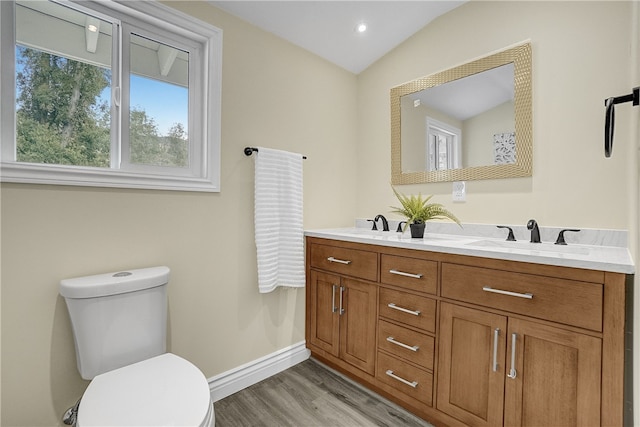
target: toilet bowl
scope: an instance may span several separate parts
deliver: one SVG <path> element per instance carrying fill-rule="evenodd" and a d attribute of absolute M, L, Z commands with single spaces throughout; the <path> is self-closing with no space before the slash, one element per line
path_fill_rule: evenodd
<path fill-rule="evenodd" d="M 108 426 L 190 426 L 210 427 L 214 425 L 214 412 L 207 380 L 198 368 L 183 358 L 170 353 L 165 354 L 99 375 L 92 380 L 82 398 L 77 413 L 77 427 Z"/>
<path fill-rule="evenodd" d="M 83 378 L 91 381 L 79 403 L 65 414 L 64 422 L 83 427 L 96 426 L 172 426 L 209 427 L 215 424 L 214 410 L 207 379 L 199 369 L 187 360 L 166 351 L 167 301 L 167 288 L 170 271 L 168 267 L 161 266 L 61 280 L 60 293 L 65 299 L 70 317 L 74 338 L 78 371 Z"/>

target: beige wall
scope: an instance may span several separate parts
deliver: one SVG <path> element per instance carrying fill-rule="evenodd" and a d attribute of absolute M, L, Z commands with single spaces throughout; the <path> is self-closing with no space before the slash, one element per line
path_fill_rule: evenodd
<path fill-rule="evenodd" d="M 170 350 L 194 362 L 210 377 L 304 340 L 304 290 L 278 290 L 265 295 L 258 294 L 253 223 L 254 160 L 242 154 L 244 145 L 257 145 L 301 152 L 307 156 L 304 167 L 304 223 L 306 227 L 341 226 L 352 225 L 355 209 L 356 76 L 317 57 L 202 3 L 180 2 L 176 7 L 223 29 L 222 152 L 221 194 L 2 184 L 1 190 L 2 274 L 2 425 L 49 426 L 58 423 L 64 411 L 80 397 L 87 383 L 77 374 L 73 341 L 66 306 L 58 294 L 58 283 L 61 278 L 139 267 L 167 264 L 173 270 L 169 290 Z"/>
<path fill-rule="evenodd" d="M 492 165 L 495 163 L 494 140 L 494 135 L 500 133 L 510 133 L 515 131 L 514 106 L 513 101 L 508 101 L 478 115 L 470 118 L 464 121 L 462 127 L 462 138 L 463 164 L 465 167 L 470 166 L 477 166 Z"/>
<path fill-rule="evenodd" d="M 613 158 L 605 160 L 602 153 L 604 98 L 626 93 L 640 75 L 636 64 L 634 82 L 631 77 L 632 30 L 635 49 L 640 45 L 637 24 L 640 13 L 632 2 L 471 2 L 438 19 L 357 77 L 201 2 L 174 2 L 172 6 L 212 23 L 224 31 L 221 194 L 205 194 L 2 184 L 1 201 L 2 425 L 53 425 L 86 387 L 76 371 L 73 344 L 66 307 L 56 292 L 60 278 L 165 263 L 173 269 L 170 290 L 170 350 L 195 362 L 210 377 L 304 339 L 304 294 L 302 290 L 258 294 L 253 235 L 253 160 L 242 155 L 244 145 L 262 145 L 305 153 L 305 228 L 351 225 L 354 217 L 371 217 L 395 204 L 390 187 L 389 89 L 402 83 L 456 65 L 529 38 L 533 48 L 534 120 L 534 173 L 532 178 L 467 182 L 467 202 L 451 208 L 465 222 L 524 224 L 533 216 L 543 225 L 631 229 L 634 252 L 638 236 L 638 120 L 628 105 L 617 109 L 616 145 Z M 451 183 L 408 186 L 403 191 L 422 191 L 451 206 Z"/>

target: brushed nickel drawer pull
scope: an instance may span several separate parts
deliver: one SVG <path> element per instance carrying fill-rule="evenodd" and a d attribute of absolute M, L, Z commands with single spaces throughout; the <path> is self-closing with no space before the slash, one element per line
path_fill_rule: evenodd
<path fill-rule="evenodd" d="M 415 381 L 411 382 L 400 377 L 394 374 L 392 370 L 386 370 L 386 375 L 390 376 L 390 377 L 407 385 L 414 388 L 419 384 Z"/>
<path fill-rule="evenodd" d="M 394 337 L 390 336 L 386 338 L 387 341 L 394 344 L 409 350 L 416 352 L 419 350 L 419 346 L 415 345 L 416 346 L 411 346 L 395 340 Z"/>
<path fill-rule="evenodd" d="M 500 331 L 499 327 L 494 330 L 493 356 L 493 360 L 492 367 L 493 372 L 497 372 L 498 368 L 497 354 L 498 352 L 498 343 Z"/>
<path fill-rule="evenodd" d="M 418 316 L 422 313 L 418 310 L 411 310 L 397 306 L 396 305 L 395 303 L 389 303 L 388 306 L 390 308 L 403 312 L 417 316 Z"/>
<path fill-rule="evenodd" d="M 335 258 L 331 256 L 327 258 L 327 261 L 332 262 L 348 265 L 351 264 L 352 261 L 348 260 L 343 260 Z"/>
<path fill-rule="evenodd" d="M 511 364 L 510 373 L 506 376 L 514 380 L 517 376 L 517 372 L 515 368 L 516 348 L 517 336 L 516 332 L 512 334 L 511 359 Z"/>
<path fill-rule="evenodd" d="M 406 277 L 414 278 L 419 279 L 423 277 L 423 274 L 417 274 L 409 273 L 397 270 L 392 269 L 388 271 L 390 272 L 389 273 Z"/>
<path fill-rule="evenodd" d="M 504 290 L 496 289 L 486 286 L 485 286 L 481 289 L 484 291 L 494 293 L 511 296 L 528 299 L 532 299 L 534 294 L 530 293 L 520 293 L 509 291 Z"/>
<path fill-rule="evenodd" d="M 337 285 L 333 284 L 332 287 L 332 313 L 338 312 L 337 311 L 337 309 L 335 301 L 336 298 L 335 297 Z"/>

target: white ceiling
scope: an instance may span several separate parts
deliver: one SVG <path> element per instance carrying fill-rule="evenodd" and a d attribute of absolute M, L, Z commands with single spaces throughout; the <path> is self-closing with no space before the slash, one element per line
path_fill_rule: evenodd
<path fill-rule="evenodd" d="M 413 100 L 419 99 L 420 103 L 461 121 L 469 119 L 514 99 L 514 64 L 508 64 L 433 87 L 410 95 Z"/>
<path fill-rule="evenodd" d="M 305 0 L 293 1 L 217 1 L 209 0 L 210 3 L 256 26 L 283 38 L 330 61 L 345 69 L 358 74 L 437 17 L 465 3 L 465 1 L 450 0 L 440 1 L 431 0 L 415 1 L 309 1 Z M 369 28 L 362 34 L 356 33 L 355 28 L 361 22 L 365 22 Z"/>

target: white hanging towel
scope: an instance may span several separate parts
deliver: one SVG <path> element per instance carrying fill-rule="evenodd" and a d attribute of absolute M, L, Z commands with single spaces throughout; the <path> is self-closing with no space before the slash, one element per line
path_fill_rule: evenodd
<path fill-rule="evenodd" d="M 303 215 L 302 154 L 259 147 L 255 159 L 255 238 L 257 254 L 259 293 L 267 293 L 273 291 L 277 286 L 296 287 L 305 287 L 305 277 L 303 223 Z"/>

